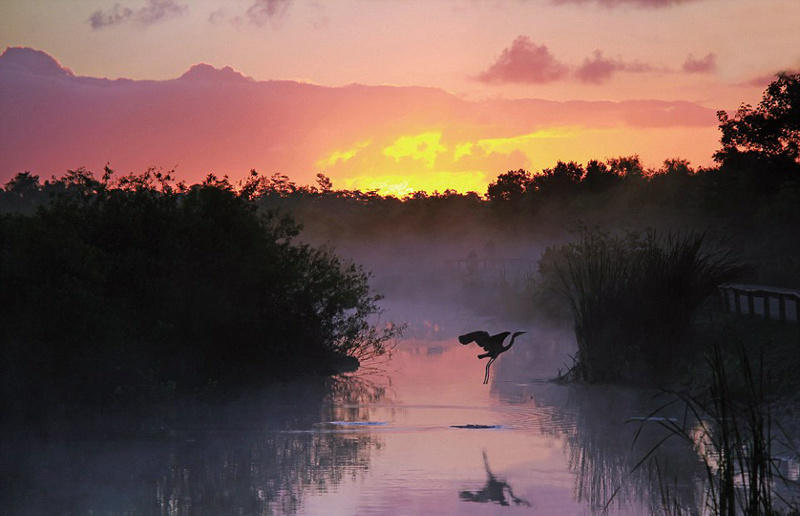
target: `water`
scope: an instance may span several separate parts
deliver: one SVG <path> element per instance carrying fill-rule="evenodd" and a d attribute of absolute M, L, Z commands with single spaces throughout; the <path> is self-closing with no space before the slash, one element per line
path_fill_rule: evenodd
<path fill-rule="evenodd" d="M 354 374 L 333 380 L 305 379 L 220 402 L 163 404 L 134 411 L 127 409 L 65 420 L 55 417 L 33 428 L 7 431 L 2 456 L 5 473 L 3 505 L 13 514 L 284 514 L 317 515 L 532 514 L 579 515 L 598 513 L 611 499 L 609 514 L 630 515 L 648 514 L 655 488 L 643 468 L 631 474 L 634 465 L 660 436 L 655 423 L 633 447 L 635 431 L 654 405 L 652 393 L 621 389 L 557 385 L 549 381 L 567 361 L 572 345 L 571 333 L 458 315 L 446 317 L 446 326 L 417 315 L 389 361 L 369 364 Z M 493 366 L 489 385 L 482 385 L 485 362 L 475 357 L 481 351 L 474 343 L 464 347 L 455 340 L 459 330 L 528 330 Z M 679 497 L 691 503 L 701 465 L 691 447 L 678 443 L 664 447 L 680 476 Z"/>

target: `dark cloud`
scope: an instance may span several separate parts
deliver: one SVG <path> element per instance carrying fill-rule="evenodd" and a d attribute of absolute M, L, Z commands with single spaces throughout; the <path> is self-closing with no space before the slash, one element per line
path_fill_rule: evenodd
<path fill-rule="evenodd" d="M 646 64 L 635 62 L 631 63 L 627 63 L 618 59 L 610 58 L 606 58 L 601 51 L 596 50 L 591 58 L 585 59 L 583 63 L 575 72 L 576 76 L 580 81 L 585 82 L 599 84 L 609 79 L 617 72 L 621 71 L 635 73 L 639 73 L 652 71 L 652 67 Z"/>
<path fill-rule="evenodd" d="M 188 9 L 187 5 L 180 4 L 173 0 L 149 0 L 146 6 L 136 9 L 130 8 L 117 3 L 110 9 L 104 11 L 98 10 L 91 14 L 89 21 L 93 29 L 99 29 L 131 22 L 144 26 L 148 26 L 168 18 L 179 16 L 185 13 Z"/>
<path fill-rule="evenodd" d="M 664 8 L 704 0 L 551 0 L 556 4 L 585 4 L 590 3 L 598 5 L 602 7 L 611 8 L 627 5 L 643 8 Z"/>
<path fill-rule="evenodd" d="M 538 45 L 534 43 L 526 36 L 519 36 L 513 41 L 511 46 L 505 49 L 495 62 L 484 72 L 476 78 L 483 82 L 546 83 L 562 79 L 568 72 L 568 67 L 552 56 L 548 49 L 545 45 Z"/>
<path fill-rule="evenodd" d="M 282 18 L 286 13 L 292 0 L 256 0 L 247 10 L 245 14 L 250 22 L 260 27 L 264 25 L 268 22 Z"/>
<path fill-rule="evenodd" d="M 682 68 L 685 73 L 710 73 L 716 69 L 716 56 L 714 53 L 710 53 L 701 59 L 696 59 L 691 53 L 687 57 Z"/>

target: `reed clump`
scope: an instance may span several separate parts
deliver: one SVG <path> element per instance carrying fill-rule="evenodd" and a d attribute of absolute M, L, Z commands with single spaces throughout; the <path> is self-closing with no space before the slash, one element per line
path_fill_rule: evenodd
<path fill-rule="evenodd" d="M 542 261 L 544 271 L 556 274 L 558 288 L 567 297 L 571 309 L 578 348 L 573 373 L 575 379 L 588 382 L 643 384 L 659 383 L 670 378 L 683 358 L 690 358 L 693 354 L 689 336 L 695 314 L 704 301 L 722 284 L 736 280 L 750 271 L 749 264 L 733 253 L 711 245 L 706 232 L 692 232 L 659 234 L 655 229 L 617 234 L 596 230 L 580 229 L 577 241 L 546 250 Z"/>
<path fill-rule="evenodd" d="M 724 516 L 749 515 L 753 516 L 800 515 L 797 499 L 799 484 L 781 473 L 781 456 L 797 460 L 797 453 L 793 441 L 773 415 L 775 402 L 775 382 L 764 365 L 763 349 L 758 360 L 754 361 L 743 345 L 739 346 L 737 354 L 727 357 L 717 342 L 707 357 L 710 375 L 708 385 L 696 392 L 682 391 L 665 391 L 666 401 L 649 416 L 668 431 L 668 435 L 649 451 L 634 469 L 652 464 L 653 454 L 671 437 L 678 437 L 693 445 L 705 469 L 705 478 L 699 479 L 704 498 L 703 508 L 678 511 L 682 514 L 707 514 Z M 684 416 L 679 419 L 654 417 L 673 406 L 682 407 Z M 667 506 L 678 507 L 676 498 L 667 495 Z M 643 425 L 637 432 L 634 442 L 642 435 Z"/>

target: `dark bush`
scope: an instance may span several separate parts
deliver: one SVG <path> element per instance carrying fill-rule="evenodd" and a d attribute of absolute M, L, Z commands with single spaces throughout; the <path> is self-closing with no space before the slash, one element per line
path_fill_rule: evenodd
<path fill-rule="evenodd" d="M 359 357 L 381 353 L 395 329 L 371 327 L 370 318 L 379 312 L 378 297 L 369 290 L 367 273 L 356 265 L 342 263 L 334 254 L 293 242 L 300 229 L 290 218 L 274 212 L 260 213 L 248 195 L 238 192 L 227 181 L 210 176 L 205 182 L 189 187 L 172 185 L 169 176 L 149 172 L 111 182 L 109 170 L 100 181 L 81 169 L 60 179 L 61 193 L 29 215 L 9 214 L 0 216 L 0 336 L 5 394 L 72 393 L 99 398 L 128 387 L 168 384 L 191 390 L 215 382 L 230 384 L 266 379 L 312 370 L 327 371 L 343 360 L 356 364 Z"/>

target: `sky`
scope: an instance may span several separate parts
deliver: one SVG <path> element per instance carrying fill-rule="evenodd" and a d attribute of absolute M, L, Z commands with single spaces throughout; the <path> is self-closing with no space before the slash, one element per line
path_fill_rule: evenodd
<path fill-rule="evenodd" d="M 719 140 L 717 110 L 734 110 L 742 103 L 756 104 L 776 72 L 800 70 L 800 2 L 791 0 L 5 0 L 0 3 L 0 51 L 9 47 L 0 59 L 0 181 L 4 183 L 17 172 L 30 171 L 46 178 L 82 166 L 98 172 L 106 163 L 120 173 L 140 172 L 150 166 L 175 169 L 178 176 L 192 182 L 210 173 L 241 179 L 253 168 L 265 174 L 283 173 L 299 184 L 313 184 L 317 173 L 329 175 L 335 188 L 379 189 L 383 193 L 403 194 L 418 189 L 485 192 L 486 185 L 501 173 L 522 168 L 536 172 L 561 160 L 584 162 L 638 153 L 646 165 L 657 169 L 665 159 L 686 158 L 695 166 L 710 166 Z"/>

